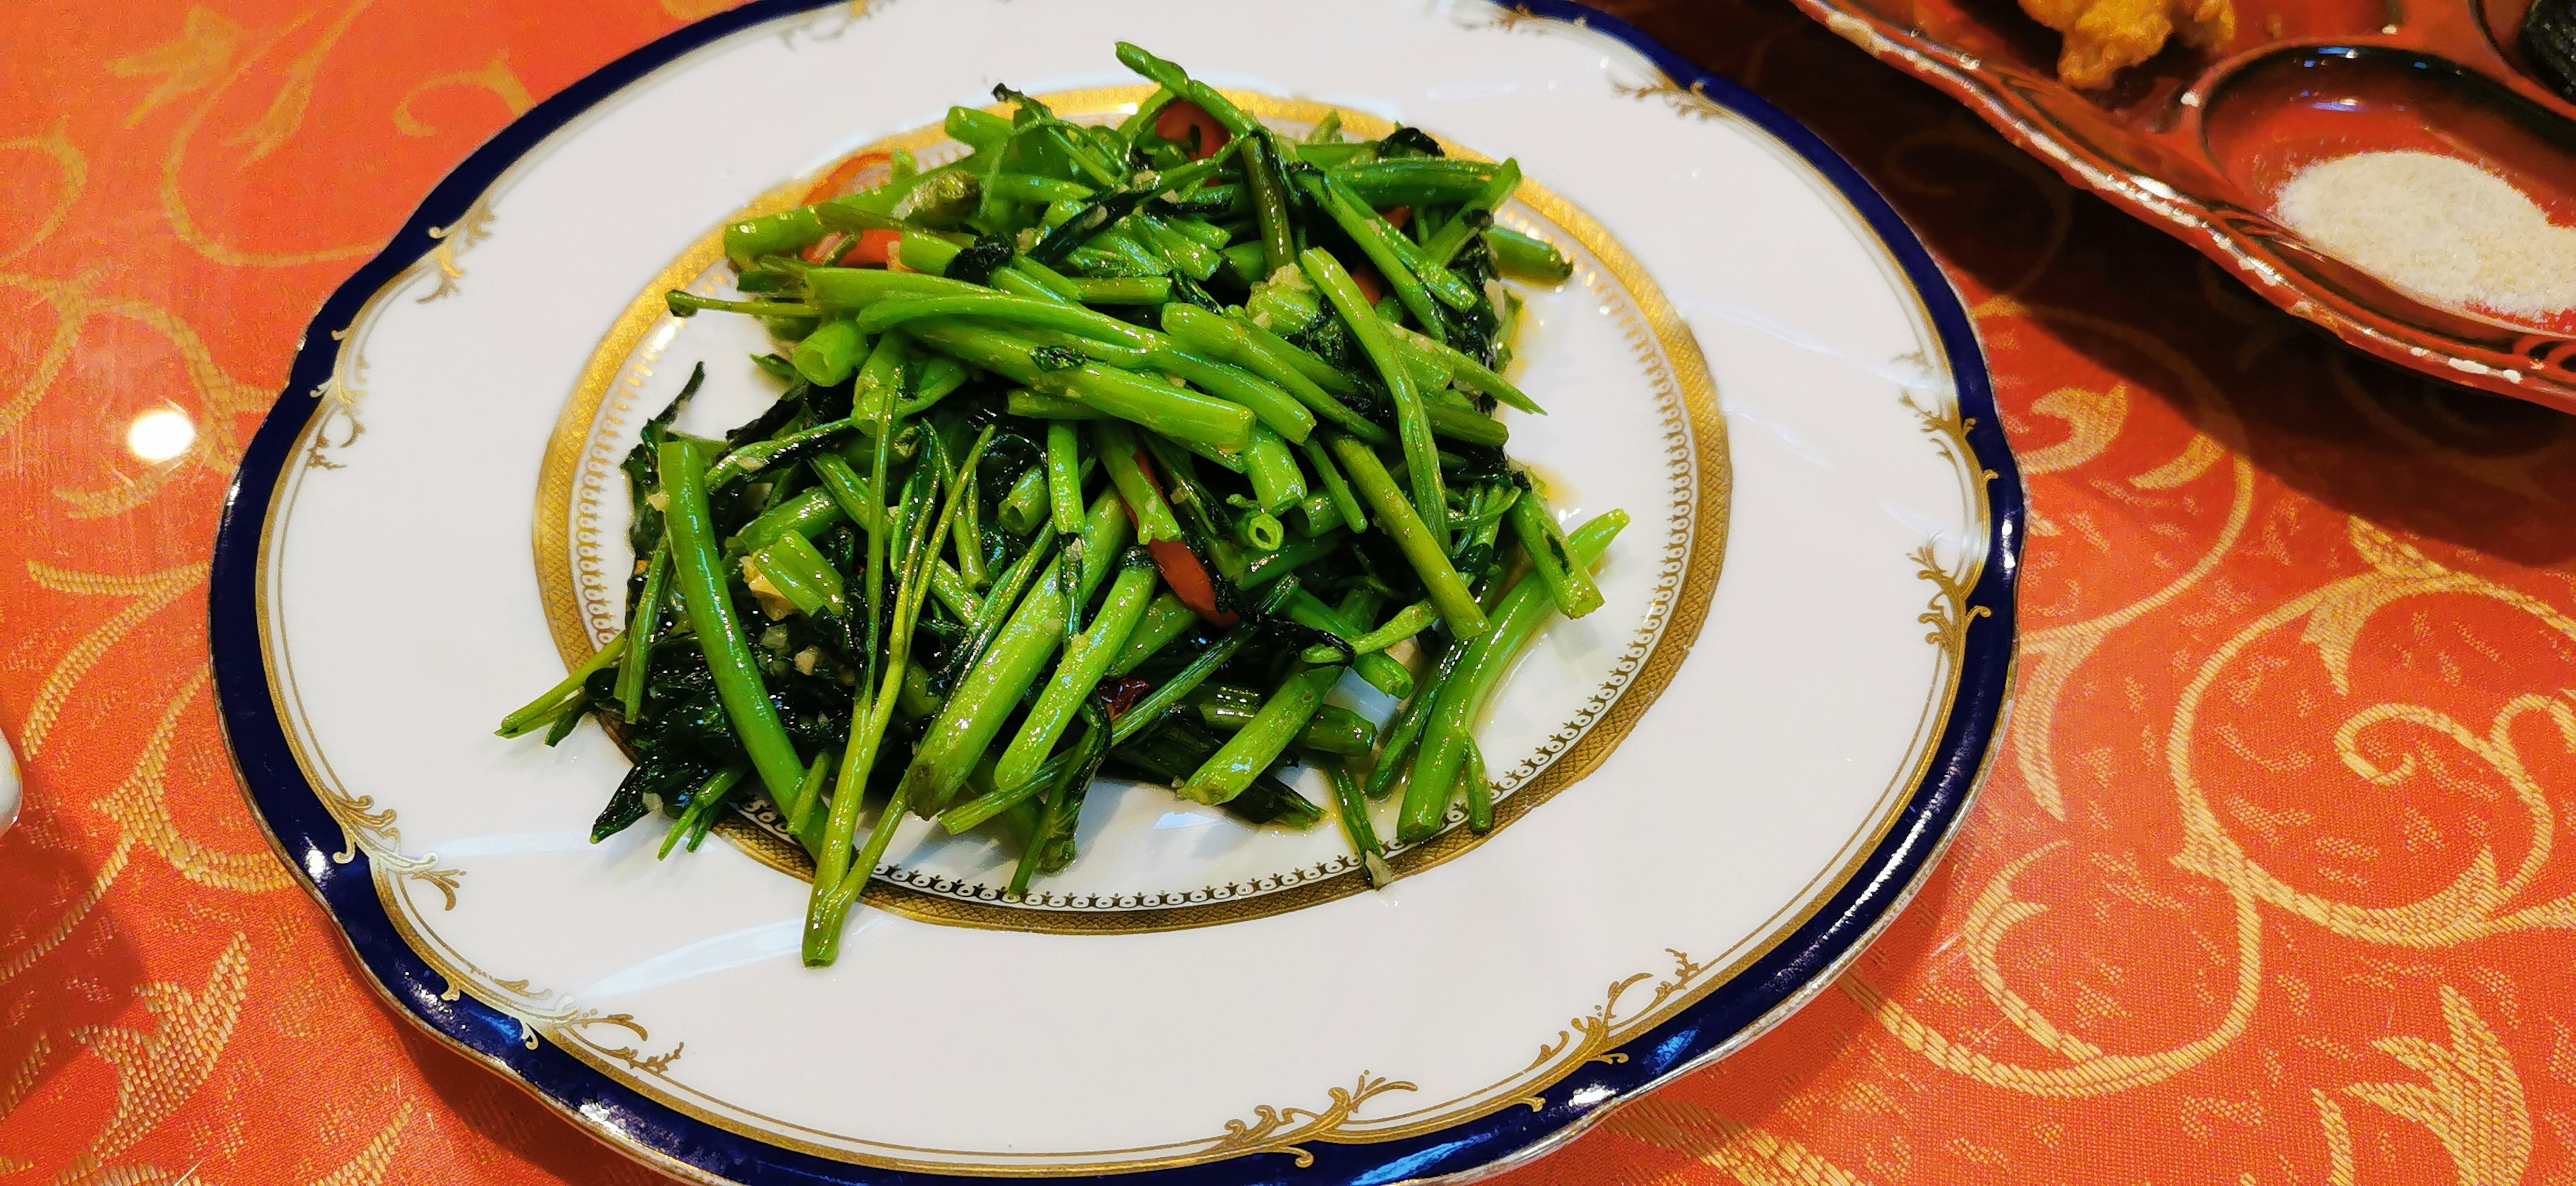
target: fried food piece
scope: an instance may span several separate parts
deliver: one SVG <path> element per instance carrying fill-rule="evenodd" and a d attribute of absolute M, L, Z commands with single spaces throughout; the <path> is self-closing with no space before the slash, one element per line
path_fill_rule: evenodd
<path fill-rule="evenodd" d="M 2060 32 L 2064 39 L 2057 71 L 2062 82 L 2081 89 L 2096 89 L 2109 85 L 2119 70 L 2152 57 L 2177 30 L 2186 44 L 2203 51 L 2222 47 L 2235 37 L 2235 15 L 2231 0 L 2020 0 L 2025 11 L 2042 24 Z"/>

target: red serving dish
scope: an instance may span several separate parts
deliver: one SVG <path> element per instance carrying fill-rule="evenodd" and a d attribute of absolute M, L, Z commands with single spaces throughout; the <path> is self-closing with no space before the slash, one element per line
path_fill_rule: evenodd
<path fill-rule="evenodd" d="M 1959 98 L 2015 142 L 2067 176 L 2197 247 L 2277 305 L 2374 354 L 2453 381 L 2576 412 L 2576 313 L 2524 318 L 2427 303 L 2326 255 L 2272 217 L 2280 188 L 2308 164 L 2361 152 L 2413 149 L 2463 158 L 2511 181 L 2562 226 L 2576 225 L 2576 108 L 2535 80 L 2517 45 L 2529 0 L 2475 0 L 2418 4 L 2405 0 L 2238 0 L 2235 42 L 2209 54 L 2172 44 L 2101 91 L 2078 91 L 2056 79 L 2059 36 L 2027 16 L 2013 0 L 1796 0 L 1802 9 L 1866 50 Z"/>

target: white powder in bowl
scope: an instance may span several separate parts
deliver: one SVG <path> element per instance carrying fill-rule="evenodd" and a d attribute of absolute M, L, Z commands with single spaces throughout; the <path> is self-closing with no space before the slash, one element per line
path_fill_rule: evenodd
<path fill-rule="evenodd" d="M 2544 211 L 2512 183 L 2469 162 L 2426 152 L 2385 150 L 2323 161 L 2300 172 L 2278 195 L 2276 216 L 2321 250 L 2416 296 L 2454 307 L 2472 306 L 2503 315 L 2531 317 L 2576 307 L 2576 230 L 2552 225 Z"/>

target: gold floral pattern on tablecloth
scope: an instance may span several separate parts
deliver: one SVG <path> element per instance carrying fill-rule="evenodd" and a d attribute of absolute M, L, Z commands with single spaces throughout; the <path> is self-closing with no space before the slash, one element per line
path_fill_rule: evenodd
<path fill-rule="evenodd" d="M 1515 1181 L 1632 1184 L 2529 1184 L 2576 1182 L 2576 1001 L 2565 944 L 2576 906 L 2576 650 L 2576 420 L 2388 372 L 2259 304 L 2186 249 L 2074 192 L 1969 117 L 1772 0 L 1611 4 L 1677 50 L 1769 94 L 1857 161 L 1923 232 L 1975 309 L 2032 496 L 2016 718 L 1962 839 L 1912 909 L 1830 994 L 1737 1057 L 1629 1107 Z M 29 777 L 25 821 L 0 841 L 0 1181 L 75 1185 L 650 1182 L 503 1081 L 450 1054 L 383 1007 L 246 814 L 223 750 L 203 656 L 205 568 L 224 478 L 279 385 L 309 313 L 467 151 L 539 98 L 715 4 L 694 0 L 432 5 L 413 0 L 138 2 L 90 12 L 37 4 L 0 8 L 0 362 L 0 716 Z"/>

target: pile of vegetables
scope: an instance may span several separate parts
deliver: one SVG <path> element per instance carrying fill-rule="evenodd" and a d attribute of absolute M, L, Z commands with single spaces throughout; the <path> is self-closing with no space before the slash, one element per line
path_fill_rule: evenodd
<path fill-rule="evenodd" d="M 1468 827 L 1490 828 L 1494 801 L 1470 728 L 1499 679 L 1550 615 L 1583 616 L 1603 603 L 1589 572 L 1627 519 L 1614 510 L 1566 534 L 1505 446 L 1497 405 L 1541 411 L 1504 376 L 1521 304 L 1499 277 L 1562 281 L 1571 265 L 1549 245 L 1493 225 L 1520 180 L 1516 164 L 1455 160 L 1418 130 L 1353 141 L 1332 120 L 1294 140 L 1265 127 L 1178 67 L 1122 42 L 1118 56 L 1159 90 L 1118 127 L 1077 125 L 1000 86 L 1012 116 L 952 108 L 945 129 L 972 154 L 926 171 L 902 154 L 853 158 L 795 209 L 726 228 L 740 300 L 668 293 L 674 314 L 722 311 L 762 318 L 778 347 L 753 361 L 785 386 L 767 411 L 715 441 L 673 430 L 703 367 L 623 462 L 635 504 L 629 627 L 560 685 L 506 719 L 500 734 L 560 740 L 588 713 L 618 728 L 637 760 L 593 828 L 596 842 L 656 811 L 675 820 L 661 848 L 696 847 L 729 803 L 764 793 L 816 866 L 804 959 L 825 965 L 905 813 L 997 835 L 1018 854 L 1010 895 L 1071 863 L 1085 793 L 1099 775 L 1156 783 L 1253 823 L 1307 829 L 1328 814 L 1278 776 L 1295 761 L 1328 774 L 1340 821 L 1373 882 L 1391 877 L 1367 804 L 1401 792 L 1399 845 L 1430 839 L 1462 799 Z M 1347 673 L 1401 704 L 1386 730 L 1326 697 Z"/>

